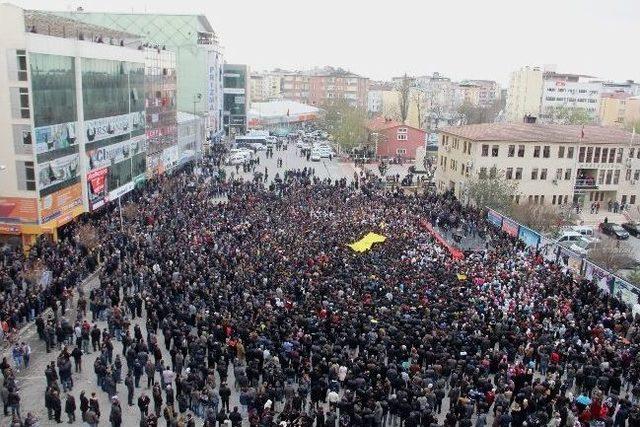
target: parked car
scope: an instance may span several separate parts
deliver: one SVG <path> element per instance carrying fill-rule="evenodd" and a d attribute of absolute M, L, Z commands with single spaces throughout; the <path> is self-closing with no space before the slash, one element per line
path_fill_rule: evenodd
<path fill-rule="evenodd" d="M 629 234 L 634 236 L 635 237 L 640 237 L 640 224 L 633 222 L 622 223 L 622 228 L 626 230 Z"/>
<path fill-rule="evenodd" d="M 617 238 L 615 239 L 624 240 L 629 238 L 629 233 L 623 228 L 619 225 L 614 223 L 600 223 L 600 229 L 604 234 Z"/>
<path fill-rule="evenodd" d="M 322 157 L 319 151 L 313 150 L 310 155 L 310 160 L 313 161 L 320 161 Z"/>

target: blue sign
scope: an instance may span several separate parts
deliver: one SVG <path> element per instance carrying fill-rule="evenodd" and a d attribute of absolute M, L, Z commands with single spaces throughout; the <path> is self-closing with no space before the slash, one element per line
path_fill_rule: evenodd
<path fill-rule="evenodd" d="M 533 247 L 537 247 L 539 243 L 541 238 L 539 234 L 532 230 L 521 225 L 519 229 L 518 237 L 528 246 Z"/>

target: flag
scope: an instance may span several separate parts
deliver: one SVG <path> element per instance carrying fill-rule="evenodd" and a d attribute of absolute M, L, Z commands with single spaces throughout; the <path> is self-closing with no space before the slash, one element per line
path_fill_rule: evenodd
<path fill-rule="evenodd" d="M 584 139 L 585 134 L 584 131 L 584 125 L 582 125 L 581 132 L 581 139 Z"/>

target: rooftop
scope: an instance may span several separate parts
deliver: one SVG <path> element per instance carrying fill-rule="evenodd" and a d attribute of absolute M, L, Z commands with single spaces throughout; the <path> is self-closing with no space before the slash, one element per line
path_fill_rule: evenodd
<path fill-rule="evenodd" d="M 122 40 L 140 39 L 141 36 L 127 32 L 87 23 L 81 21 L 60 16 L 45 12 L 34 10 L 24 10 L 25 31 L 62 38 L 81 38 L 87 40 L 91 40 L 99 36 L 105 42 L 112 38 L 116 45 Z"/>
<path fill-rule="evenodd" d="M 606 93 L 602 93 L 601 96 L 602 98 L 619 99 L 626 99 L 632 97 L 632 95 L 628 93 L 624 92 L 610 92 Z"/>
<path fill-rule="evenodd" d="M 509 123 L 491 123 L 445 127 L 440 130 L 445 133 L 476 141 L 499 141 L 557 143 L 568 142 L 590 144 L 627 144 L 631 142 L 632 134 L 625 130 L 613 127 L 608 127 L 596 125 L 572 125 Z"/>

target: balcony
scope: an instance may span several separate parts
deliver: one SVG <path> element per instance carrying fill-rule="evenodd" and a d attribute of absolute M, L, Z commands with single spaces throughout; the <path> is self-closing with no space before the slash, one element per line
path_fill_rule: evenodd
<path fill-rule="evenodd" d="M 580 178 L 576 179 L 575 185 L 575 189 L 580 189 L 584 190 L 589 189 L 598 189 L 598 187 L 596 184 L 596 180 L 593 178 L 588 177 L 586 178 Z"/>

